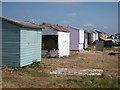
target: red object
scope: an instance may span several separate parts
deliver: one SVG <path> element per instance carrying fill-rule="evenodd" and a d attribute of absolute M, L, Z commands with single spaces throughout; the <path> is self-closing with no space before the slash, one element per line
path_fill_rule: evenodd
<path fill-rule="evenodd" d="M 88 35 L 89 39 L 88 37 L 88 45 L 92 45 L 92 34 L 90 32 Z"/>

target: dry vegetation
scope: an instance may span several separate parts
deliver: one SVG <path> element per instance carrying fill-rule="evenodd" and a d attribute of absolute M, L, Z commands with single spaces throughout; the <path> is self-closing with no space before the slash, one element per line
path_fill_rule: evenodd
<path fill-rule="evenodd" d="M 3 88 L 117 88 L 118 86 L 118 55 L 109 55 L 107 54 L 111 52 L 114 53 L 118 53 L 118 49 L 116 48 L 109 49 L 108 47 L 108 49 L 104 49 L 104 51 L 103 52 L 99 51 L 94 51 L 94 49 L 92 50 L 72 51 L 70 56 L 69 57 L 53 58 L 43 58 L 41 63 L 35 63 L 29 66 L 22 68 L 6 67 L 5 65 L 3 68 Z M 74 75 L 69 73 L 60 75 L 51 75 L 48 73 L 58 68 L 68 68 L 69 72 L 74 72 L 75 70 L 86 69 L 103 69 L 104 71 L 103 75 L 101 76 L 86 76 Z"/>

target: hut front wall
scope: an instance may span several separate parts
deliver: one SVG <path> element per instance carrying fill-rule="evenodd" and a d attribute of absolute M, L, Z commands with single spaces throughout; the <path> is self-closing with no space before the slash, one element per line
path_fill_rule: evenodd
<path fill-rule="evenodd" d="M 86 31 L 84 34 L 84 48 L 86 49 L 88 46 L 88 33 Z"/>
<path fill-rule="evenodd" d="M 6 21 L 2 21 L 2 65 L 11 66 L 19 67 L 20 65 L 20 27 L 19 27 L 14 24 L 12 24 Z"/>
<path fill-rule="evenodd" d="M 22 28 L 20 34 L 21 32 L 20 40 L 21 38 L 20 45 L 20 49 L 21 55 L 20 53 L 21 63 L 20 61 L 21 67 L 22 67 L 26 65 L 31 64 L 35 61 L 41 61 L 41 42 L 42 32 L 39 30 L 31 30 Z"/>
<path fill-rule="evenodd" d="M 89 33 L 88 36 L 88 45 L 92 45 L 92 33 Z"/>
<path fill-rule="evenodd" d="M 98 40 L 98 33 L 96 31 L 95 36 L 95 40 Z"/>
<path fill-rule="evenodd" d="M 70 27 L 66 28 L 70 31 L 70 50 L 79 50 L 79 30 L 73 29 L 75 28 L 68 28 Z"/>
<path fill-rule="evenodd" d="M 70 52 L 69 50 L 70 48 L 70 33 L 68 32 L 58 32 L 58 44 L 59 52 L 59 56 L 68 56 Z"/>
<path fill-rule="evenodd" d="M 92 33 L 92 43 L 94 43 L 96 39 L 95 38 L 95 33 Z"/>
<path fill-rule="evenodd" d="M 83 49 L 84 47 L 84 30 L 79 30 L 79 50 Z"/>

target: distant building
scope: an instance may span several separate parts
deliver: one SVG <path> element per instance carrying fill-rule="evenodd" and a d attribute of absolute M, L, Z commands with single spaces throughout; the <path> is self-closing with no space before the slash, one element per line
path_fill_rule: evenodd
<path fill-rule="evenodd" d="M 85 30 L 84 33 L 84 48 L 88 48 L 89 45 L 92 45 L 92 32 L 88 30 Z"/>

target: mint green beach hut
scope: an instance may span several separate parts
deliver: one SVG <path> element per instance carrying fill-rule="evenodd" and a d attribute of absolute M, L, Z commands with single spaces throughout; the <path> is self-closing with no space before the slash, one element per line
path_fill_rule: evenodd
<path fill-rule="evenodd" d="M 0 22 L 2 22 L 2 65 L 18 67 L 22 67 L 33 63 L 35 61 L 41 61 L 41 45 L 42 31 L 42 27 L 37 25 L 37 24 L 25 21 L 18 21 L 4 18 L 0 17 Z"/>

